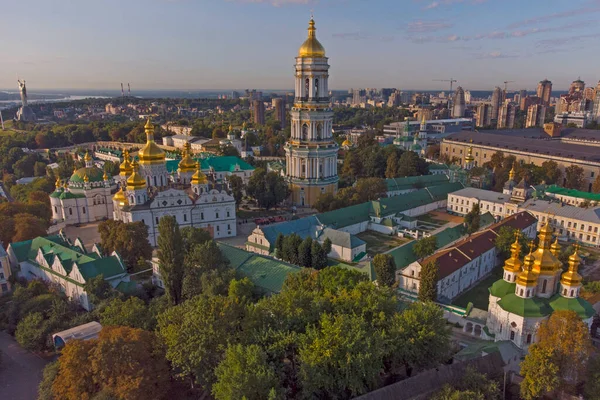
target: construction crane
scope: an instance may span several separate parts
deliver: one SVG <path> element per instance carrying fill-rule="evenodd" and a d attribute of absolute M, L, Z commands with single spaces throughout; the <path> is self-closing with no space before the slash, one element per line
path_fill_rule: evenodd
<path fill-rule="evenodd" d="M 516 81 L 506 81 L 502 82 L 504 83 L 504 91 L 507 92 L 507 89 L 508 83 L 513 83 Z"/>
<path fill-rule="evenodd" d="M 450 88 L 449 99 L 447 103 L 448 105 L 448 110 L 452 109 L 451 108 L 451 105 L 453 89 L 453 83 L 457 82 L 457 80 L 450 78 L 449 80 L 445 80 L 437 79 L 432 81 L 443 82 L 450 82 Z"/>

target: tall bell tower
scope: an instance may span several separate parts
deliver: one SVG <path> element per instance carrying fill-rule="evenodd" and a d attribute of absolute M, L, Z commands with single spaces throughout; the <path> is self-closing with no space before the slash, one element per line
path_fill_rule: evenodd
<path fill-rule="evenodd" d="M 332 134 L 333 111 L 330 106 L 328 83 L 329 71 L 328 59 L 325 55 L 325 49 L 317 39 L 314 19 L 310 19 L 308 31 L 308 37 L 299 49 L 295 67 L 295 101 L 290 113 L 291 117 L 291 136 L 285 147 L 286 155 L 286 175 L 289 182 L 292 194 L 292 202 L 299 206 L 313 206 L 320 195 L 326 193 L 336 194 L 338 185 L 337 156 L 339 147 L 333 139 Z"/>

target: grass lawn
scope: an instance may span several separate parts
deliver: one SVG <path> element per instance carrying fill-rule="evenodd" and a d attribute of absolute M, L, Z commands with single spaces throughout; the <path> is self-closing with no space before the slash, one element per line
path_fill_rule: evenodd
<path fill-rule="evenodd" d="M 396 236 L 392 236 L 371 231 L 366 231 L 355 235 L 367 243 L 367 251 L 369 255 L 374 255 L 383 253 L 388 251 L 410 241 L 411 239 L 400 238 Z"/>
<path fill-rule="evenodd" d="M 475 308 L 487 311 L 489 303 L 489 293 L 488 288 L 496 281 L 502 277 L 502 267 L 500 266 L 493 270 L 492 274 L 466 292 L 455 299 L 451 304 L 461 307 L 466 308 L 468 303 L 472 302 Z"/>

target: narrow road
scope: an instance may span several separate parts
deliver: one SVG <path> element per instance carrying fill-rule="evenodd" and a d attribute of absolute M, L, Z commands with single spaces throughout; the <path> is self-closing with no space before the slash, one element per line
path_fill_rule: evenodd
<path fill-rule="evenodd" d="M 42 377 L 43 369 L 48 361 L 43 359 L 32 353 L 20 347 L 13 337 L 2 330 L 0 337 L 0 398 L 14 400 L 37 400 L 37 389 Z"/>

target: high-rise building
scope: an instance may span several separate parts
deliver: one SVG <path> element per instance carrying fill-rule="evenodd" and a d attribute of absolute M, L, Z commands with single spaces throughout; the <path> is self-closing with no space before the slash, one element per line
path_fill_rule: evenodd
<path fill-rule="evenodd" d="M 538 104 L 530 105 L 527 110 L 527 114 L 525 128 L 533 127 L 542 127 L 545 121 L 546 106 Z"/>
<path fill-rule="evenodd" d="M 578 79 L 572 82 L 569 89 L 569 94 L 573 94 L 577 92 L 583 92 L 585 88 L 585 82 L 583 82 L 579 77 Z"/>
<path fill-rule="evenodd" d="M 502 105 L 503 92 L 501 88 L 499 87 L 495 87 L 492 95 L 491 104 L 491 119 L 493 120 L 497 120 L 499 111 Z"/>
<path fill-rule="evenodd" d="M 282 98 L 275 98 L 272 102 L 273 105 L 275 110 L 275 116 L 277 120 L 281 122 L 281 129 L 285 129 L 286 115 L 286 109 L 285 100 Z"/>
<path fill-rule="evenodd" d="M 504 128 L 509 129 L 514 129 L 514 124 L 516 112 L 516 106 L 510 103 L 502 105 L 499 110 L 497 124 L 497 128 L 500 129 Z"/>
<path fill-rule="evenodd" d="M 406 104 L 410 103 L 412 99 L 412 93 L 407 91 L 402 91 L 400 97 L 401 95 L 401 103 Z"/>
<path fill-rule="evenodd" d="M 596 88 L 589 86 L 591 87 L 586 87 L 583 92 L 583 96 L 585 100 L 590 101 L 594 101 L 595 94 L 596 90 Z"/>
<path fill-rule="evenodd" d="M 308 37 L 299 49 L 295 67 L 295 101 L 290 113 L 291 121 L 291 137 L 285 146 L 286 158 L 286 176 L 290 184 L 292 202 L 296 205 L 303 206 L 312 206 L 322 194 L 328 193 L 335 194 L 338 186 L 337 157 L 339 148 L 332 136 L 333 112 L 327 95 L 328 91 L 329 64 L 323 47 L 316 37 L 315 21 L 311 17 L 308 30 Z"/>
<path fill-rule="evenodd" d="M 542 104 L 547 106 L 549 105 L 552 92 L 552 82 L 546 79 L 544 79 L 538 83 L 536 94 L 541 100 Z"/>
<path fill-rule="evenodd" d="M 253 120 L 255 124 L 257 124 L 261 125 L 265 123 L 265 111 L 264 102 L 261 100 L 254 100 L 253 103 Z"/>
<path fill-rule="evenodd" d="M 232 99 L 239 99 L 240 95 L 239 92 L 235 91 L 232 91 L 231 96 Z"/>
<path fill-rule="evenodd" d="M 471 92 L 468 90 L 467 89 L 464 93 L 465 97 L 465 100 L 466 104 L 470 104 L 471 100 Z"/>
<path fill-rule="evenodd" d="M 490 104 L 482 103 L 477 107 L 476 122 L 476 126 L 479 127 L 487 127 L 491 125 L 491 106 Z"/>
<path fill-rule="evenodd" d="M 592 109 L 593 112 L 593 116 L 597 121 L 600 116 L 600 81 L 599 81 L 595 89 L 594 98 Z"/>
<path fill-rule="evenodd" d="M 456 90 L 454 94 L 453 101 L 453 105 L 452 118 L 461 118 L 464 116 L 466 107 L 465 94 L 463 89 L 460 85 Z"/>
<path fill-rule="evenodd" d="M 401 96 L 400 92 L 396 90 L 390 96 L 388 100 L 388 106 L 392 107 L 393 106 L 399 106 L 401 103 Z"/>

